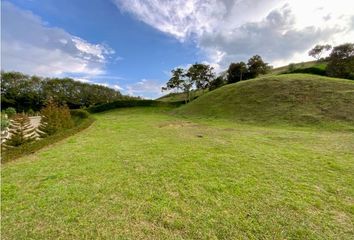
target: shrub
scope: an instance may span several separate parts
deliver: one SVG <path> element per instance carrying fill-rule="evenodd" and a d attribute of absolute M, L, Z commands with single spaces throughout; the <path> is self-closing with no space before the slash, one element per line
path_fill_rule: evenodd
<path fill-rule="evenodd" d="M 49 101 L 47 105 L 42 109 L 40 113 L 42 118 L 41 117 L 41 122 L 37 132 L 42 138 L 48 136 L 48 135 L 52 135 L 59 131 L 63 129 L 67 129 L 73 127 L 74 123 L 71 117 L 69 108 L 66 106 L 60 106 L 55 103 L 56 102 L 50 101 Z"/>
<path fill-rule="evenodd" d="M 89 117 L 90 115 L 86 110 L 82 109 L 72 109 L 74 110 L 70 110 L 70 113 L 72 117 L 73 118 L 78 117 L 76 118 L 84 119 Z"/>
<path fill-rule="evenodd" d="M 17 113 L 15 108 L 11 107 L 10 107 L 6 109 L 5 112 L 7 114 L 8 118 L 11 118 L 17 114 L 15 113 Z"/>
<path fill-rule="evenodd" d="M 31 109 L 30 108 L 27 112 L 28 115 L 30 116 L 34 116 L 35 114 L 35 112 Z"/>
<path fill-rule="evenodd" d="M 16 114 L 12 120 L 11 119 L 11 123 L 9 127 L 10 138 L 6 140 L 4 144 L 5 148 L 12 147 L 16 147 L 28 142 L 35 140 L 35 130 L 32 125 L 31 126 L 30 120 L 27 115 L 23 114 Z"/>
<path fill-rule="evenodd" d="M 9 121 L 5 113 L 3 112 L 1 112 L 1 131 L 4 131 L 9 125 Z"/>
<path fill-rule="evenodd" d="M 296 70 L 296 65 L 294 63 L 290 63 L 288 66 L 288 72 L 294 72 L 292 71 Z"/>
<path fill-rule="evenodd" d="M 302 73 L 313 74 L 317 75 L 326 76 L 326 70 L 316 67 L 311 67 L 307 68 L 304 68 L 296 69 L 292 71 L 289 71 L 289 73 Z"/>

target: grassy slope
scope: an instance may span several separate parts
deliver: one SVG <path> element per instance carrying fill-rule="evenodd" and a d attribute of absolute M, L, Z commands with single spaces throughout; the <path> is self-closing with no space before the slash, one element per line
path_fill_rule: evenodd
<path fill-rule="evenodd" d="M 157 108 L 135 108 L 118 110 L 95 115 L 98 119 L 90 128 L 51 147 L 3 166 L 2 173 L 2 239 L 218 239 L 351 239 L 354 233 L 353 225 L 354 217 L 354 134 L 350 132 L 334 132 L 303 129 L 248 126 L 221 120 L 203 119 L 186 119 L 168 115 Z"/>
<path fill-rule="evenodd" d="M 328 64 L 325 62 L 310 61 L 308 62 L 298 63 L 294 64 L 294 68 L 297 69 L 316 68 L 318 68 L 324 70 Z M 266 76 L 276 75 L 286 73 L 289 69 L 289 65 L 284 66 L 275 68 L 273 68 L 268 74 L 264 75 Z"/>
<path fill-rule="evenodd" d="M 155 100 L 166 102 L 176 102 L 185 101 L 186 97 L 186 94 L 184 93 L 172 93 L 165 95 Z M 191 96 L 192 99 L 199 96 L 203 95 L 203 91 L 201 90 L 195 90 L 197 91 L 192 91 Z"/>
<path fill-rule="evenodd" d="M 250 80 L 228 85 L 206 94 L 192 102 L 178 109 L 176 112 L 180 114 L 227 118 L 232 120 L 262 123 L 290 124 L 309 124 L 314 125 L 340 123 L 354 123 L 354 81 L 330 78 L 304 74 L 288 74 L 284 75 L 266 77 Z"/>

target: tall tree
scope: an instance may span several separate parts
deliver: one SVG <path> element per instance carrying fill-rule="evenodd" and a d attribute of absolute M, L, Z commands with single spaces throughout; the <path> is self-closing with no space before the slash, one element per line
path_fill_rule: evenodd
<path fill-rule="evenodd" d="M 211 91 L 216 89 L 226 84 L 225 83 L 225 82 L 223 77 L 221 76 L 220 76 L 216 78 L 210 83 L 209 90 Z"/>
<path fill-rule="evenodd" d="M 320 60 L 323 53 L 330 50 L 332 47 L 331 45 L 327 44 L 325 45 L 317 45 L 312 49 L 308 52 L 308 55 L 315 58 L 317 61 Z"/>
<path fill-rule="evenodd" d="M 230 85 L 230 83 L 235 83 L 242 80 L 248 78 L 244 75 L 247 74 L 247 65 L 243 62 L 242 61 L 238 63 L 231 63 L 227 71 L 227 81 Z"/>
<path fill-rule="evenodd" d="M 354 43 L 347 43 L 334 47 L 329 57 L 329 61 L 327 66 L 326 71 L 329 76 L 336 77 L 352 79 L 354 79 Z"/>
<path fill-rule="evenodd" d="M 213 67 L 209 65 L 199 63 L 195 63 L 189 68 L 187 72 L 187 75 L 190 79 L 190 81 L 195 83 L 197 89 L 200 89 L 204 91 L 204 90 L 208 88 L 211 82 L 215 77 L 215 75 L 213 71 Z"/>
<path fill-rule="evenodd" d="M 264 74 L 268 72 L 269 71 L 271 67 L 266 63 L 263 60 L 260 55 L 255 55 L 249 59 L 247 64 L 248 68 L 248 72 L 249 78 L 254 78 L 260 75 L 260 74 Z"/>
<path fill-rule="evenodd" d="M 172 75 L 172 76 L 166 84 L 166 87 L 162 87 L 162 91 L 171 90 L 175 89 L 177 93 L 180 89 L 184 88 L 183 87 L 182 83 L 183 85 L 184 70 L 181 68 L 176 68 L 171 71 Z"/>

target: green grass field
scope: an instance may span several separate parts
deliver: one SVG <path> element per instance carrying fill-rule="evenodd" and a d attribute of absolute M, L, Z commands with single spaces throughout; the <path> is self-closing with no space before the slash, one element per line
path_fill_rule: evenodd
<path fill-rule="evenodd" d="M 205 94 L 190 103 L 176 110 L 176 113 L 188 116 L 211 117 L 227 119 L 234 121 L 242 121 L 259 125 L 266 125 L 271 124 L 282 125 L 327 127 L 331 129 L 335 126 L 339 128 L 346 126 L 353 129 L 354 117 L 354 81 L 307 74 L 287 74 L 285 75 L 262 77 L 227 85 Z"/>
<path fill-rule="evenodd" d="M 228 120 L 184 117 L 169 114 L 170 109 L 146 107 L 116 110 L 94 115 L 97 119 L 89 129 L 40 151 L 4 165 L 2 169 L 2 239 L 354 239 L 354 131 L 343 130 L 337 131 L 325 129 L 247 125 Z"/>

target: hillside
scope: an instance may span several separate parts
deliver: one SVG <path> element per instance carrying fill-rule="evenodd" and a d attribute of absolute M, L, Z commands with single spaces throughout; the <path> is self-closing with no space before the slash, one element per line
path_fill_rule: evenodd
<path fill-rule="evenodd" d="M 194 101 L 186 105 L 179 108 L 174 112 L 184 115 L 194 115 L 232 119 L 239 121 L 266 123 L 314 124 L 339 122 L 354 123 L 354 81 L 324 77 L 314 75 L 302 74 L 285 74 L 287 75 L 270 76 L 241 82 L 224 86 L 200 97 Z"/>
<path fill-rule="evenodd" d="M 327 62 L 309 61 L 307 62 L 296 63 L 292 64 L 292 66 L 293 69 L 291 70 L 290 71 L 300 71 L 298 72 L 305 71 L 302 73 L 306 73 L 308 70 L 307 74 L 308 73 L 316 74 L 316 70 L 319 71 L 325 71 L 326 65 L 327 67 Z M 271 71 L 264 76 L 283 74 L 289 73 L 289 66 L 291 64 L 283 66 L 274 68 L 270 70 Z"/>
<path fill-rule="evenodd" d="M 324 75 L 325 69 L 328 63 L 324 62 L 310 61 L 309 62 L 305 62 L 293 64 L 292 69 L 289 69 L 289 65 L 279 67 L 271 69 L 269 73 L 263 75 L 263 77 L 268 76 L 266 77 L 271 76 L 283 74 L 296 73 L 306 73 L 318 75 Z M 163 96 L 155 100 L 157 100 L 167 102 L 175 102 L 184 101 L 185 99 L 185 93 L 170 93 L 168 94 Z M 202 91 L 198 90 L 193 92 L 193 97 L 196 98 L 202 95 L 203 93 Z M 226 78 L 226 71 L 219 73 L 219 76 L 224 76 L 222 77 Z"/>
<path fill-rule="evenodd" d="M 177 93 L 170 93 L 161 97 L 157 99 L 156 100 L 164 102 L 181 102 L 185 101 L 186 97 L 186 94 L 184 93 L 180 93 L 181 92 Z M 191 91 L 191 97 L 192 99 L 197 98 L 203 94 L 204 93 L 200 90 L 194 90 L 196 91 Z"/>

